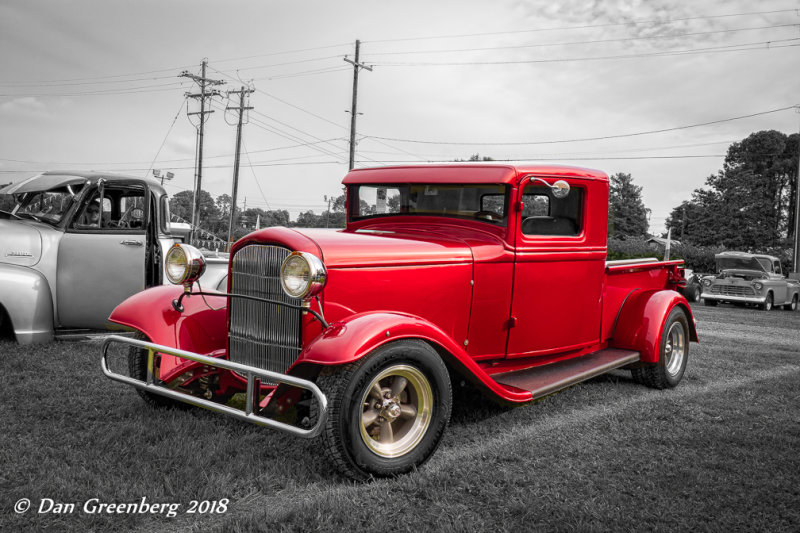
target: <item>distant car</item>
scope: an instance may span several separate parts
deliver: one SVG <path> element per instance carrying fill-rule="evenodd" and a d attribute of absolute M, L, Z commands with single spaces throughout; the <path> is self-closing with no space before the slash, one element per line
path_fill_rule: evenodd
<path fill-rule="evenodd" d="M 773 256 L 731 251 L 715 255 L 717 274 L 703 277 L 702 282 L 703 287 L 701 296 L 704 300 L 705 305 L 714 306 L 721 302 L 754 304 L 765 310 L 770 310 L 775 306 L 782 306 L 788 310 L 797 310 L 800 297 L 800 283 L 794 280 L 788 279 L 783 275 L 779 259 Z"/>
<path fill-rule="evenodd" d="M 702 287 L 701 278 L 702 280 L 702 275 L 696 273 L 691 269 L 685 269 L 684 274 L 686 280 L 686 284 L 678 290 L 689 302 L 697 302 L 701 299 Z"/>
<path fill-rule="evenodd" d="M 174 243 L 181 240 L 170 223 L 168 196 L 159 183 L 151 179 L 96 172 L 46 172 L 0 189 L 0 327 L 13 333 L 19 344 L 50 341 L 55 333 L 105 329 L 110 312 L 127 297 L 145 289 L 165 282 L 164 257 Z M 227 273 L 227 258 L 208 258 L 204 285 L 214 289 Z"/>

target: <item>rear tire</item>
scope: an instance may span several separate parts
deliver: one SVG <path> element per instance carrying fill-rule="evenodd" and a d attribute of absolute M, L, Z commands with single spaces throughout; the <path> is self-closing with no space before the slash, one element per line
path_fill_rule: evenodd
<path fill-rule="evenodd" d="M 792 299 L 790 303 L 784 305 L 784 309 L 790 311 L 796 311 L 798 307 L 798 296 L 799 295 L 795 294 Z"/>
<path fill-rule="evenodd" d="M 399 475 L 411 471 L 426 462 L 437 448 L 448 423 L 452 407 L 452 391 L 447 368 L 434 349 L 424 341 L 407 339 L 394 342 L 380 347 L 358 361 L 344 366 L 324 369 L 316 383 L 327 396 L 329 409 L 322 435 L 322 441 L 325 454 L 343 474 L 358 480 Z"/>
<path fill-rule="evenodd" d="M 134 346 L 130 346 L 128 356 L 129 375 L 133 378 L 142 381 L 146 381 L 147 371 L 147 364 L 148 350 Z M 144 401 L 149 406 L 153 408 L 178 408 L 185 409 L 189 407 L 188 404 L 163 396 L 145 391 L 137 387 L 136 392 Z M 151 342 L 149 338 L 141 332 L 136 332 L 134 339 L 147 342 Z M 155 378 L 158 379 L 157 373 Z"/>
<path fill-rule="evenodd" d="M 689 351 L 689 329 L 686 314 L 677 306 L 669 314 L 662 331 L 658 362 L 647 364 L 641 367 L 631 369 L 633 379 L 637 382 L 658 389 L 673 388 L 677 386 L 683 377 L 688 359 Z"/>

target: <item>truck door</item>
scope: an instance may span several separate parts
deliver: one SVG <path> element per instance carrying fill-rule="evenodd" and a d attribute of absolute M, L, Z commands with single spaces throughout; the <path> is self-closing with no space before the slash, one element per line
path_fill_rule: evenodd
<path fill-rule="evenodd" d="M 145 255 L 146 245 L 145 222 L 147 216 L 146 187 L 140 182 L 115 182 L 89 192 L 69 223 L 60 243 L 57 269 L 57 310 L 58 322 L 61 327 L 104 329 L 110 312 L 126 298 L 145 289 Z"/>
<path fill-rule="evenodd" d="M 781 265 L 779 260 L 773 260 L 772 263 L 770 278 L 775 280 L 774 287 L 774 303 L 779 305 L 785 303 L 790 302 L 790 295 L 788 289 L 788 283 L 786 282 L 782 272 Z"/>
<path fill-rule="evenodd" d="M 556 198 L 549 186 L 526 179 L 522 193 L 522 210 L 518 209 L 517 239 L 511 317 L 507 353 L 509 358 L 551 354 L 582 349 L 599 341 L 601 324 L 601 298 L 605 269 L 606 251 L 605 246 L 606 222 L 605 215 L 600 222 L 589 216 L 590 210 L 601 209 L 606 213 L 608 200 L 607 183 L 592 185 L 590 181 L 570 180 L 571 190 L 565 198 Z M 552 185 L 554 178 L 541 178 Z M 597 224 L 604 226 L 598 232 Z"/>

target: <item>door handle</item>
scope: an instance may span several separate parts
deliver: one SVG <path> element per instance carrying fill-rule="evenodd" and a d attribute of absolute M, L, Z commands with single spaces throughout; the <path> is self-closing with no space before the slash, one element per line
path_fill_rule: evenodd
<path fill-rule="evenodd" d="M 120 241 L 120 244 L 128 246 L 142 246 L 143 244 L 141 241 L 137 240 L 124 240 Z"/>

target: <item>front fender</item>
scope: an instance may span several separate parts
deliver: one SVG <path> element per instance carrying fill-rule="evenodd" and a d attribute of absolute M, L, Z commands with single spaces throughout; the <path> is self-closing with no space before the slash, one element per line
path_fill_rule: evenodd
<path fill-rule="evenodd" d="M 298 368 L 305 364 L 329 366 L 347 364 L 358 360 L 377 348 L 387 343 L 406 338 L 422 339 L 430 343 L 442 356 L 445 361 L 459 373 L 506 401 L 521 403 L 531 400 L 531 394 L 527 391 L 511 390 L 497 383 L 467 354 L 461 346 L 435 325 L 417 316 L 403 313 L 387 312 L 368 312 L 354 315 L 333 324 L 305 347 L 293 368 Z"/>
<path fill-rule="evenodd" d="M 684 296 L 672 290 L 636 290 L 622 304 L 609 344 L 613 347 L 639 351 L 641 355 L 641 361 L 651 363 L 658 362 L 662 333 L 667 317 L 675 307 L 680 307 L 685 314 L 688 322 L 690 340 L 697 342 L 698 338 L 694 319 L 689 305 Z"/>
<path fill-rule="evenodd" d="M 17 342 L 21 344 L 48 342 L 53 339 L 54 316 L 54 309 L 52 296 L 49 284 L 44 276 L 39 272 L 30 268 L 16 265 L 2 264 L 0 268 L 0 305 L 5 309 L 11 322 Z"/>
<path fill-rule="evenodd" d="M 204 355 L 227 348 L 226 298 L 210 296 L 193 296 L 185 297 L 182 302 L 185 311 L 179 312 L 172 307 L 172 302 L 182 294 L 183 288 L 179 286 L 167 285 L 151 288 L 131 296 L 112 311 L 109 321 L 140 331 L 154 343 Z M 185 364 L 184 360 L 168 355 L 161 355 L 160 378 L 168 382 Z"/>

